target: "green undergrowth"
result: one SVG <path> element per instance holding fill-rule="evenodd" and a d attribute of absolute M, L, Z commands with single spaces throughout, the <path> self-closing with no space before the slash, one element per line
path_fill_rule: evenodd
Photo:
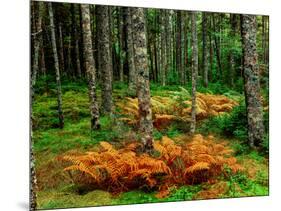
<path fill-rule="evenodd" d="M 48 77 L 47 82 L 40 79 L 35 89 L 35 95 L 32 107 L 33 131 L 33 137 L 35 153 L 37 157 L 36 166 L 40 169 L 47 167 L 49 172 L 44 172 L 45 177 L 40 180 L 46 183 L 52 183 L 49 180 L 53 179 L 61 168 L 52 162 L 57 156 L 64 153 L 72 150 L 76 150 L 81 152 L 89 150 L 95 147 L 100 141 L 107 141 L 114 145 L 124 144 L 138 139 L 134 128 L 118 121 L 117 111 L 111 116 L 103 116 L 100 118 L 101 130 L 90 132 L 90 119 L 87 86 L 85 81 L 72 82 L 62 79 L 62 91 L 63 109 L 65 120 L 65 127 L 62 129 L 57 128 L 58 124 L 57 115 L 57 103 L 55 85 Z M 261 195 L 268 195 L 268 160 L 265 154 L 250 150 L 246 144 L 246 134 L 245 105 L 242 103 L 243 99 L 239 91 L 234 91 L 222 86 L 218 84 L 210 83 L 208 89 L 201 86 L 197 87 L 199 92 L 217 94 L 223 94 L 230 98 L 234 99 L 242 102 L 233 111 L 222 116 L 215 117 L 199 122 L 197 126 L 197 132 L 204 135 L 213 134 L 217 137 L 228 141 L 235 154 L 238 161 L 251 170 L 249 175 L 245 173 L 243 174 L 231 175 L 227 178 L 222 178 L 218 181 L 225 181 L 228 187 L 226 192 L 218 196 L 219 198 Z M 197 194 L 204 190 L 209 190 L 213 186 L 206 184 L 202 185 L 184 186 L 170 189 L 170 193 L 166 198 L 160 199 L 156 197 L 157 191 L 133 190 L 115 195 L 105 191 L 99 190 L 94 190 L 90 191 L 82 189 L 65 180 L 61 182 L 59 180 L 52 182 L 59 185 L 47 186 L 38 192 L 38 207 L 42 209 L 110 205 L 190 200 L 197 199 Z M 185 100 L 190 97 L 190 83 L 183 87 L 174 85 L 163 86 L 151 83 L 151 95 L 170 97 L 176 96 L 180 100 Z M 166 128 L 160 130 L 154 129 L 153 134 L 155 140 L 160 140 L 164 135 L 173 138 L 187 134 L 187 129 L 190 126 L 174 122 Z M 113 101 L 115 102 L 129 95 L 127 91 L 127 85 L 123 83 L 114 83 L 113 88 Z M 263 141 L 264 149 L 268 149 L 268 134 Z M 268 111 L 265 115 L 265 121 L 266 131 L 268 131 Z M 100 100 L 100 90 L 98 86 L 98 97 Z"/>

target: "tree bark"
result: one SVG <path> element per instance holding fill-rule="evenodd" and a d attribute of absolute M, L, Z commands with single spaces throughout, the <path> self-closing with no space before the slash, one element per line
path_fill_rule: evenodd
<path fill-rule="evenodd" d="M 82 29 L 83 34 L 84 54 L 85 65 L 88 81 L 90 106 L 91 120 L 91 128 L 92 130 L 101 128 L 100 127 L 99 116 L 99 111 L 96 93 L 96 80 L 95 75 L 96 71 L 94 62 L 95 63 L 93 55 L 92 36 L 90 20 L 90 14 L 89 5 L 85 4 L 81 4 Z"/>
<path fill-rule="evenodd" d="M 123 18 L 124 14 L 123 15 L 124 9 L 122 8 L 118 8 L 119 13 L 118 18 L 118 32 L 119 38 L 118 36 L 119 44 L 119 76 L 119 80 L 122 82 L 124 82 L 124 63 L 125 59 L 124 44 L 124 22 Z"/>
<path fill-rule="evenodd" d="M 131 8 L 132 19 L 133 33 L 134 40 L 135 66 L 137 74 L 137 81 L 138 103 L 139 107 L 140 127 L 141 139 L 143 146 L 144 152 L 151 152 L 153 149 L 153 133 L 152 114 L 150 98 L 149 73 L 147 57 L 147 49 L 145 21 L 144 8 Z"/>
<path fill-rule="evenodd" d="M 187 11 L 185 17 L 184 23 L 185 21 L 184 34 L 185 39 L 184 44 L 184 62 L 183 60 L 184 68 L 184 84 L 186 84 L 186 83 L 189 79 L 189 52 L 188 54 L 189 40 L 188 34 L 189 28 L 189 14 Z"/>
<path fill-rule="evenodd" d="M 99 43 L 98 49 L 100 53 L 100 59 L 99 57 L 100 66 L 99 64 L 100 69 L 99 71 L 101 74 L 101 95 L 102 99 L 101 104 L 101 110 L 102 114 L 111 114 L 112 110 L 112 57 L 110 41 L 110 34 L 109 17 L 109 13 L 108 6 L 97 6 L 97 21 L 98 25 L 97 26 L 97 30 L 99 34 L 98 39 L 99 37 L 99 40 L 98 45 Z"/>
<path fill-rule="evenodd" d="M 54 62 L 55 69 L 56 75 L 57 93 L 58 112 L 59 123 L 59 127 L 62 128 L 64 127 L 64 118 L 62 108 L 62 97 L 61 84 L 60 73 L 58 56 L 57 51 L 56 41 L 55 30 L 53 13 L 52 4 L 51 2 L 48 3 L 49 13 L 50 22 L 51 34 L 51 39 L 52 47 Z"/>
<path fill-rule="evenodd" d="M 213 13 L 212 17 L 213 23 L 213 29 L 215 33 L 214 38 L 214 42 L 215 46 L 214 47 L 217 59 L 218 66 L 219 72 L 217 73 L 218 75 L 219 80 L 223 79 L 222 74 L 221 56 L 219 55 L 221 55 L 220 48 L 220 43 L 219 39 L 216 34 L 217 32 L 217 26 L 215 20 L 215 16 Z"/>
<path fill-rule="evenodd" d="M 69 34 L 68 38 L 69 38 L 67 46 L 67 71 L 69 74 L 70 75 L 74 76 L 72 77 L 75 78 L 75 75 L 72 68 L 72 62 L 71 53 L 72 45 L 71 47 L 72 40 L 72 36 L 70 31 Z"/>
<path fill-rule="evenodd" d="M 42 38 L 42 14 L 43 6 L 44 6 L 42 2 L 31 2 L 32 10 L 32 25 L 33 45 L 34 49 L 33 53 L 33 58 L 31 80 L 30 88 L 31 96 L 31 100 L 33 100 L 34 94 L 34 87 L 36 83 L 37 76 L 39 67 L 39 61 L 40 41 L 42 46 L 42 44 L 43 39 Z M 32 126 L 33 118 L 31 115 L 30 123 L 31 125 L 31 136 L 30 157 L 30 210 L 36 210 L 37 206 L 37 187 L 38 189 L 37 182 L 35 169 L 35 165 L 34 150 L 33 148 L 34 144 L 32 130 Z M 38 16 L 36 17 L 35 13 L 36 15 L 37 5 L 38 7 Z M 31 114 L 32 115 L 32 111 Z"/>
<path fill-rule="evenodd" d="M 249 145 L 253 148 L 260 145 L 262 141 L 264 133 L 262 106 L 260 92 L 259 74 L 259 70 L 257 61 L 256 38 L 256 16 L 250 15 L 241 15 L 242 44 L 243 48 L 243 60 L 244 82 L 245 98 L 247 110 L 248 130 L 248 137 Z"/>
<path fill-rule="evenodd" d="M 60 63 L 60 68 L 61 72 L 64 72 L 65 68 L 64 61 L 65 61 L 64 56 L 64 45 L 62 31 L 62 25 L 63 24 L 59 23 L 59 53 L 60 61 L 59 59 Z"/>
<path fill-rule="evenodd" d="M 197 14 L 196 12 L 192 12 L 191 14 L 191 18 L 192 36 L 192 79 L 192 102 L 191 119 L 190 132 L 193 134 L 195 132 L 196 126 L 196 89 L 198 70 L 198 52 L 197 33 L 196 22 L 197 18 Z"/>
<path fill-rule="evenodd" d="M 73 4 L 72 5 L 72 16 L 73 32 L 73 38 L 75 49 L 76 71 L 77 74 L 80 79 L 82 75 L 81 70 L 79 47 L 79 36 L 77 30 L 77 20 L 76 22 L 77 6 L 79 5 Z"/>
<path fill-rule="evenodd" d="M 203 12 L 202 15 L 202 29 L 203 51 L 203 56 L 202 54 L 203 60 L 203 76 L 204 86 L 207 87 L 208 85 L 208 68 L 209 70 L 208 63 L 208 52 L 207 35 L 207 16 L 206 12 Z"/>
<path fill-rule="evenodd" d="M 134 58 L 134 54 L 133 37 L 132 26 L 131 13 L 131 9 L 127 7 L 125 9 L 125 22 L 126 28 L 127 46 L 127 50 L 128 48 L 127 55 L 128 60 L 129 76 L 129 83 L 128 88 L 130 95 L 136 96 L 136 74 Z"/>
<path fill-rule="evenodd" d="M 177 28 L 176 35 L 176 65 L 177 73 L 179 77 L 179 80 L 181 85 L 183 84 L 182 81 L 182 44 L 181 46 L 182 42 L 182 13 L 181 11 L 177 11 L 177 25 L 176 30 Z"/>
<path fill-rule="evenodd" d="M 166 75 L 168 76 L 168 75 L 172 68 L 172 36 L 172 15 L 171 10 L 166 10 L 166 21 L 165 19 L 166 25 L 166 46 L 167 62 L 167 66 L 166 71 L 167 71 Z M 166 80 L 167 82 L 167 79 Z"/>
<path fill-rule="evenodd" d="M 37 11 L 34 11 L 33 24 L 34 24 L 32 28 L 33 30 L 32 34 L 33 36 L 33 43 L 34 49 L 33 60 L 32 69 L 31 82 L 32 88 L 33 89 L 35 84 L 36 82 L 38 72 L 39 68 L 39 61 L 40 45 L 42 48 L 42 43 L 43 39 L 42 34 L 42 17 L 43 3 L 41 2 L 33 2 L 34 6 L 38 6 L 38 13 L 37 17 L 35 16 L 36 12 Z M 35 8 L 32 9 L 36 10 Z M 33 90 L 32 91 L 33 94 Z"/>
<path fill-rule="evenodd" d="M 161 77 L 161 82 L 162 86 L 165 86 L 166 84 L 166 67 L 167 69 L 166 62 L 166 41 L 165 24 L 165 11 L 163 10 L 162 9 L 160 14 L 161 18 L 161 30 L 160 34 L 161 38 Z"/>
<path fill-rule="evenodd" d="M 237 25 L 236 20 L 237 15 L 233 14 L 230 14 L 230 35 L 229 52 L 229 82 L 231 87 L 234 87 L 234 83 L 235 69 L 234 52 L 233 46 L 233 42 L 235 38 L 236 26 Z"/>

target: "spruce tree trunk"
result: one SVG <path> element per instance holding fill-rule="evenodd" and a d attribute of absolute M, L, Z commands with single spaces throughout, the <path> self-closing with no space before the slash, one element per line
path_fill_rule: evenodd
<path fill-rule="evenodd" d="M 119 46 L 119 79 L 122 83 L 124 80 L 124 63 L 125 59 L 124 44 L 124 22 L 123 18 L 124 14 L 123 15 L 124 9 L 120 7 L 121 8 L 118 8 L 119 13 L 118 18 L 118 32 L 119 38 L 118 36 Z"/>
<path fill-rule="evenodd" d="M 167 62 L 167 66 L 166 71 L 167 71 L 166 75 L 168 76 L 169 72 L 172 68 L 172 17 L 171 10 L 166 10 L 166 18 L 165 23 L 166 21 L 166 32 L 167 30 L 166 37 L 166 46 Z M 166 80 L 167 82 L 167 79 Z"/>
<path fill-rule="evenodd" d="M 181 41 L 182 31 L 181 33 L 182 26 L 181 20 L 182 21 L 181 15 L 181 11 L 177 11 L 177 19 L 176 36 L 176 65 L 177 75 L 179 76 L 180 84 L 182 84 L 181 78 L 182 68 L 182 63 L 181 56 L 182 50 Z"/>
<path fill-rule="evenodd" d="M 147 49 L 146 34 L 144 8 L 132 8 L 131 11 L 132 17 L 133 35 L 134 39 L 133 41 L 134 45 L 135 61 L 135 66 L 137 74 L 137 83 L 138 103 L 139 107 L 140 127 L 141 139 L 143 146 L 144 152 L 151 152 L 153 149 L 153 133 L 152 114 L 150 98 L 149 73 L 147 57 Z"/>
<path fill-rule="evenodd" d="M 211 32 L 210 29 L 208 35 L 209 39 L 209 56 L 210 66 L 210 70 L 208 74 L 208 81 L 212 81 L 213 79 L 213 72 L 214 66 L 213 59 L 214 55 L 213 57 L 214 53 L 213 46 L 213 37 Z M 209 28 L 211 29 L 212 28 L 211 19 L 209 22 Z"/>
<path fill-rule="evenodd" d="M 33 88 L 36 82 L 38 72 L 39 68 L 39 61 L 40 45 L 42 48 L 42 43 L 43 39 L 42 34 L 42 17 L 43 3 L 41 2 L 33 2 L 34 5 L 34 10 L 36 10 L 37 9 L 36 5 L 37 7 L 38 5 L 38 10 L 39 11 L 34 11 L 33 27 L 32 26 L 33 32 L 32 31 L 33 39 L 34 52 L 33 56 L 32 73 L 31 78 L 32 88 Z M 35 16 L 36 12 L 38 13 L 37 17 Z M 31 90 L 32 92 L 33 94 L 33 90 Z"/>
<path fill-rule="evenodd" d="M 42 41 L 41 53 L 40 62 L 40 66 L 41 72 L 45 78 L 46 75 L 46 71 L 45 58 L 45 53 L 43 45 L 44 45 Z"/>
<path fill-rule="evenodd" d="M 101 128 L 100 127 L 99 118 L 99 111 L 96 93 L 96 80 L 95 76 L 96 72 L 95 67 L 95 63 L 93 55 L 92 36 L 90 20 L 90 14 L 89 5 L 85 4 L 81 4 L 82 29 L 83 35 L 83 44 L 85 68 L 86 70 L 88 81 L 88 87 L 90 104 L 91 122 L 91 128 L 92 130 Z"/>
<path fill-rule="evenodd" d="M 60 68 L 61 72 L 65 73 L 64 72 L 65 68 L 64 50 L 64 45 L 62 31 L 62 25 L 63 24 L 59 23 L 59 50 L 60 64 Z"/>
<path fill-rule="evenodd" d="M 76 22 L 77 6 L 79 5 L 73 4 L 72 5 L 72 16 L 73 32 L 73 37 L 75 49 L 76 71 L 77 74 L 80 79 L 82 75 L 81 70 L 80 58 L 79 43 L 79 36 L 77 30 L 77 20 Z"/>
<path fill-rule="evenodd" d="M 218 77 L 219 81 L 220 80 L 223 78 L 222 73 L 221 57 L 220 46 L 220 37 L 219 39 L 215 33 L 214 38 L 214 49 L 216 53 L 217 62 L 218 64 L 218 68 L 219 72 L 217 73 Z M 213 23 L 213 29 L 216 34 L 217 32 L 217 25 L 215 21 L 215 16 L 213 13 L 212 17 Z"/>
<path fill-rule="evenodd" d="M 202 54 L 203 60 L 203 76 L 204 86 L 207 87 L 208 85 L 208 52 L 207 35 L 207 16 L 206 12 L 203 12 L 202 15 L 202 31 L 203 49 L 203 56 Z"/>
<path fill-rule="evenodd" d="M 129 85 L 128 87 L 130 95 L 135 96 L 136 94 L 136 74 L 134 58 L 134 54 L 133 37 L 132 26 L 131 13 L 131 9 L 127 7 L 126 9 L 125 7 L 125 19 L 127 43 L 127 47 L 128 51 L 127 52 L 128 63 L 129 73 Z"/>
<path fill-rule="evenodd" d="M 98 43 L 98 48 L 100 56 L 99 59 L 99 66 L 100 70 L 99 71 L 101 74 L 101 95 L 102 99 L 101 104 L 101 113 L 104 114 L 111 114 L 112 110 L 112 58 L 112 54 L 110 40 L 110 34 L 109 17 L 109 13 L 108 6 L 97 6 L 96 14 L 97 22 L 97 29 L 99 42 Z"/>
<path fill-rule="evenodd" d="M 196 89 L 198 70 L 198 52 L 197 33 L 196 22 L 197 18 L 197 14 L 196 12 L 192 12 L 191 14 L 191 18 L 192 36 L 192 79 L 192 104 L 191 117 L 191 121 L 190 132 L 193 134 L 195 132 L 196 126 Z"/>
<path fill-rule="evenodd" d="M 53 55 L 54 59 L 54 63 L 56 75 L 57 93 L 58 112 L 59 123 L 59 127 L 62 128 L 64 127 L 64 118 L 62 108 L 62 97 L 61 84 L 60 73 L 58 56 L 57 52 L 56 39 L 55 30 L 53 13 L 52 4 L 51 2 L 48 3 L 49 13 L 50 22 L 51 34 L 51 39 Z"/>
<path fill-rule="evenodd" d="M 72 77 L 75 78 L 75 75 L 73 70 L 72 69 L 72 62 L 71 53 L 72 45 L 71 47 L 72 40 L 72 36 L 70 31 L 69 34 L 68 39 L 69 37 L 67 48 L 67 71 L 69 74 L 70 75 L 74 76 Z"/>
<path fill-rule="evenodd" d="M 235 38 L 236 24 L 236 17 L 238 17 L 234 14 L 230 14 L 230 38 L 229 49 L 230 49 L 229 54 L 229 82 L 231 87 L 234 87 L 234 83 L 235 69 L 234 52 L 233 47 L 233 39 Z"/>
<path fill-rule="evenodd" d="M 242 44 L 243 48 L 243 59 L 244 81 L 244 85 L 246 105 L 247 109 L 248 131 L 248 137 L 249 145 L 253 148 L 260 145 L 262 141 L 264 133 L 263 116 L 261 99 L 260 92 L 259 73 L 257 52 L 256 45 L 256 16 L 252 15 L 241 15 Z"/>
<path fill-rule="evenodd" d="M 189 70 L 188 72 L 189 68 L 188 65 L 189 61 L 188 56 L 189 58 L 188 49 L 189 41 L 188 36 L 188 32 L 189 28 L 188 30 L 189 20 L 189 14 L 190 13 L 186 12 L 185 17 L 184 24 L 185 22 L 184 33 L 184 62 L 183 60 L 184 68 L 184 84 L 186 84 L 186 83 L 189 79 Z"/>
<path fill-rule="evenodd" d="M 184 58 L 184 54 L 185 38 L 184 31 L 185 19 L 185 15 L 186 15 L 185 11 L 181 11 L 181 21 L 180 28 L 181 26 L 180 33 L 180 47 L 181 45 L 180 54 L 180 60 L 181 64 L 180 69 L 180 81 L 181 85 L 184 85 L 185 83 L 185 73 Z"/>
<path fill-rule="evenodd" d="M 160 32 L 161 38 L 161 77 L 161 82 L 162 86 L 165 86 L 166 84 L 166 66 L 166 41 L 165 24 L 165 11 L 163 10 L 162 9 L 160 14 L 161 18 L 161 34 Z"/>

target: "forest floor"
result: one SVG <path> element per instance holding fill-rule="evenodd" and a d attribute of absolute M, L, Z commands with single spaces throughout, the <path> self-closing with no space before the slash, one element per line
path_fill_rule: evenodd
<path fill-rule="evenodd" d="M 100 118 L 101 126 L 101 130 L 93 132 L 89 130 L 90 126 L 88 104 L 87 86 L 73 83 L 66 84 L 68 85 L 63 84 L 63 109 L 65 117 L 65 125 L 64 129 L 60 129 L 56 128 L 57 124 L 56 111 L 56 102 L 55 91 L 50 86 L 47 92 L 39 90 L 35 97 L 33 104 L 33 118 L 34 130 L 33 132 L 36 163 L 36 171 L 38 183 L 38 208 L 59 208 L 127 204 L 157 202 L 177 201 L 216 198 L 221 198 L 251 196 L 264 196 L 269 194 L 268 183 L 268 156 L 260 153 L 256 151 L 248 150 L 241 141 L 234 137 L 227 137 L 216 130 L 207 130 L 206 126 L 212 117 L 207 117 L 199 121 L 196 133 L 201 133 L 204 137 L 208 135 L 212 134 L 217 142 L 226 142 L 233 150 L 238 163 L 246 170 L 242 173 L 236 174 L 226 179 L 222 177 L 217 179 L 215 183 L 203 183 L 195 185 L 186 185 L 172 188 L 169 195 L 164 198 L 156 197 L 157 191 L 132 190 L 116 194 L 112 194 L 104 190 L 88 190 L 80 187 L 74 183 L 69 173 L 63 170 L 65 166 L 57 159 L 58 156 L 70 153 L 82 153 L 96 149 L 101 141 L 106 141 L 115 146 L 121 145 L 137 137 L 134 127 L 131 123 L 119 121 L 123 117 L 118 115 L 122 109 L 117 106 L 125 100 L 127 95 L 126 91 L 127 87 L 122 84 L 115 84 L 113 93 L 114 105 L 114 115 L 111 117 L 104 116 Z M 164 135 L 178 142 L 183 142 L 189 138 L 187 126 L 180 122 L 173 122 L 158 128 L 155 126 L 154 137 L 155 140 L 160 140 Z M 160 96 L 166 99 L 171 98 L 175 95 L 179 97 L 181 101 L 187 100 L 186 95 L 188 95 L 185 89 L 174 86 L 159 87 L 151 84 L 151 97 Z M 223 89 L 219 88 L 219 93 L 215 90 L 212 94 L 223 94 L 229 98 L 239 103 L 243 96 L 236 92 L 230 91 L 223 93 Z M 209 91 L 203 88 L 199 92 L 205 93 Z M 229 111 L 222 115 L 228 115 L 232 112 Z M 214 129 L 218 125 L 213 125 Z M 100 96 L 100 90 L 97 95 Z"/>

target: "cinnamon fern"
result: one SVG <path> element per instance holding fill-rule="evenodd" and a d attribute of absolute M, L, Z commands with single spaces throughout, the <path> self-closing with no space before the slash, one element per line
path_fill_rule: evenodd
<path fill-rule="evenodd" d="M 98 150 L 81 155 L 66 155 L 62 157 L 62 161 L 71 163 L 72 164 L 63 170 L 77 173 L 72 175 L 77 177 L 75 181 L 90 184 L 99 188 L 103 188 L 114 192 L 125 191 L 131 189 L 144 187 L 151 188 L 155 188 L 162 191 L 167 192 L 169 186 L 187 184 L 192 184 L 206 182 L 215 178 L 220 175 L 227 174 L 226 167 L 233 173 L 244 170 L 238 163 L 236 159 L 232 155 L 232 150 L 223 142 L 217 143 L 212 136 L 205 138 L 200 135 L 195 135 L 189 142 L 182 145 L 178 145 L 171 139 L 165 136 L 159 141 L 155 141 L 154 146 L 156 152 L 153 156 L 143 153 L 138 153 L 138 143 L 133 143 L 118 149 L 106 142 L 101 142 Z"/>

